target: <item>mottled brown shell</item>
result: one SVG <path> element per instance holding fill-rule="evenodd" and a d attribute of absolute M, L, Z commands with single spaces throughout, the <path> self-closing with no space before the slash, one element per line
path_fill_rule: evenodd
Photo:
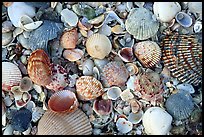
<path fill-rule="evenodd" d="M 76 87 L 77 95 L 80 100 L 90 100 L 94 99 L 98 97 L 104 93 L 103 87 L 100 81 L 99 81 L 95 78 L 91 76 L 82 76 L 78 79 L 77 79 L 76 83 Z"/>
<path fill-rule="evenodd" d="M 51 81 L 51 67 L 50 67 L 51 65 L 50 60 L 48 56 L 45 52 L 44 50 L 39 49 L 34 51 L 33 51 L 28 60 L 28 74 L 32 81 L 37 84 L 43 86 L 44 86 L 48 85 Z"/>
<path fill-rule="evenodd" d="M 74 29 L 67 31 L 65 31 L 62 35 L 60 39 L 60 43 L 63 48 L 68 49 L 74 49 L 76 46 L 76 44 L 78 40 L 78 35 L 77 30 L 75 27 Z"/>

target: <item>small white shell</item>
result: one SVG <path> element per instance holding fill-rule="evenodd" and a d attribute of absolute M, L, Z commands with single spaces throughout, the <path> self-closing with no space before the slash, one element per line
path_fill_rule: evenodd
<path fill-rule="evenodd" d="M 29 135 L 31 131 L 31 127 L 28 127 L 28 129 L 21 133 L 24 135 Z"/>
<path fill-rule="evenodd" d="M 79 20 L 77 15 L 72 11 L 67 9 L 63 9 L 61 12 L 61 18 L 62 22 L 66 22 L 67 23 L 71 26 L 76 26 L 78 22 L 78 20 Z"/>
<path fill-rule="evenodd" d="M 134 96 L 130 91 L 130 89 L 127 89 L 123 91 L 120 95 L 121 99 L 124 101 L 129 101 L 129 100 L 134 98 Z"/>
<path fill-rule="evenodd" d="M 192 85 L 191 84 L 183 83 L 176 86 L 176 88 L 180 90 L 184 90 L 189 92 L 191 94 L 195 93 L 195 91 Z"/>
<path fill-rule="evenodd" d="M 35 22 L 34 22 L 24 25 L 24 28 L 28 31 L 30 31 L 36 29 L 42 25 L 43 21 L 37 21 Z"/>
<path fill-rule="evenodd" d="M 192 25 L 193 21 L 193 20 L 189 15 L 184 12 L 179 12 L 175 15 L 177 16 L 175 17 L 177 22 L 182 26 L 185 27 L 190 27 Z"/>
<path fill-rule="evenodd" d="M 128 116 L 128 122 L 129 120 L 132 124 L 136 124 L 140 123 L 141 119 L 142 120 L 143 113 L 144 114 L 143 110 L 141 110 L 137 113 L 133 113 L 131 112 Z"/>
<path fill-rule="evenodd" d="M 84 62 L 83 63 L 82 65 L 83 75 L 87 76 L 91 76 L 93 73 L 94 62 L 90 59 L 88 59 Z"/>
<path fill-rule="evenodd" d="M 193 28 L 195 33 L 197 33 L 201 31 L 202 29 L 202 22 L 198 21 L 196 21 Z"/>
<path fill-rule="evenodd" d="M 116 100 L 119 96 L 120 98 L 120 95 L 122 92 L 120 88 L 115 86 L 114 86 L 110 88 L 109 88 L 107 92 L 107 94 L 108 98 L 112 100 Z"/>
<path fill-rule="evenodd" d="M 119 118 L 116 123 L 116 126 L 118 130 L 122 133 L 127 133 L 131 131 L 133 127 L 133 124 L 129 121 L 125 120 L 125 118 Z"/>

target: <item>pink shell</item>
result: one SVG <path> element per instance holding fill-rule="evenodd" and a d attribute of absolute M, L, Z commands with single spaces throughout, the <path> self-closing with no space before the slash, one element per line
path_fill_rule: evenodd
<path fill-rule="evenodd" d="M 97 98 L 94 102 L 93 107 L 94 112 L 99 115 L 109 115 L 112 111 L 113 105 L 111 100 L 110 99 L 106 100 L 105 100 L 101 98 Z"/>

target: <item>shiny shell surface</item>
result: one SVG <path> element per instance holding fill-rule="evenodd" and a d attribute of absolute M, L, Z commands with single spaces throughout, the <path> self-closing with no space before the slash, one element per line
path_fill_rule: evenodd
<path fill-rule="evenodd" d="M 76 45 L 78 39 L 78 35 L 77 30 L 75 27 L 74 29 L 67 31 L 63 32 L 63 33 L 60 39 L 60 43 L 63 48 L 68 49 L 73 49 L 77 46 Z"/>

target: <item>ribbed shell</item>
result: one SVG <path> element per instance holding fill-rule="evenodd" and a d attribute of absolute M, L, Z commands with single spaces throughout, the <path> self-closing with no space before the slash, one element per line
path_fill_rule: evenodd
<path fill-rule="evenodd" d="M 152 41 L 142 41 L 144 42 L 140 42 L 134 45 L 134 53 L 139 60 L 141 62 L 144 67 L 151 68 L 155 66 L 155 64 L 156 64 L 160 61 L 161 57 L 161 50 L 157 43 Z"/>
<path fill-rule="evenodd" d="M 103 87 L 100 81 L 99 81 L 95 78 L 91 76 L 81 76 L 78 80 L 77 78 L 76 85 L 76 89 L 77 95 L 80 100 L 90 100 L 94 99 L 98 97 L 104 93 Z"/>
<path fill-rule="evenodd" d="M 10 62 L 2 62 L 2 89 L 8 91 L 9 89 L 10 91 L 12 86 L 15 86 L 19 85 L 22 78 L 22 75 L 20 69 L 14 64 Z"/>
<path fill-rule="evenodd" d="M 173 76 L 174 77 L 179 78 L 177 79 L 183 83 L 185 83 L 192 84 L 196 86 L 200 83 L 202 82 L 202 44 L 198 41 L 198 37 L 195 36 L 197 35 L 180 35 L 176 34 L 174 35 L 167 35 L 163 40 L 161 44 L 162 48 L 162 59 L 164 64 L 170 71 Z"/>
<path fill-rule="evenodd" d="M 49 111 L 46 112 L 40 120 L 38 124 L 38 135 L 90 135 L 92 132 L 92 128 L 88 118 L 84 112 L 78 109 L 75 112 L 67 114 L 65 113 L 56 113 Z"/>
<path fill-rule="evenodd" d="M 159 28 L 159 22 L 155 19 L 157 18 L 153 16 L 154 14 L 150 11 L 142 7 L 138 8 L 136 8 L 131 10 L 129 14 L 125 23 L 126 29 L 129 33 L 133 35 L 134 37 L 135 38 L 139 40 L 144 40 L 149 38 L 155 35 L 157 32 Z"/>
<path fill-rule="evenodd" d="M 73 29 L 68 31 L 63 32 L 63 33 L 60 39 L 60 43 L 63 48 L 68 49 L 74 49 L 75 48 L 77 43 L 78 37 L 77 29 Z"/>

